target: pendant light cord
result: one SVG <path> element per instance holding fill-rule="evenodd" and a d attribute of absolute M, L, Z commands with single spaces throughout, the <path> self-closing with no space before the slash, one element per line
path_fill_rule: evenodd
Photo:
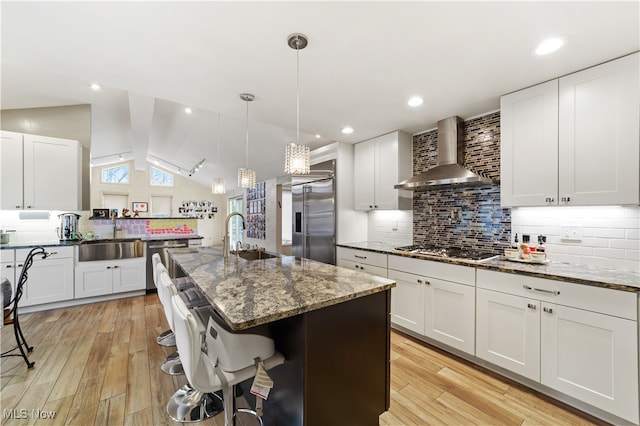
<path fill-rule="evenodd" d="M 246 162 L 245 160 L 246 165 L 246 169 L 250 168 L 249 167 L 249 124 L 248 119 L 249 121 L 249 115 L 248 108 L 249 102 L 250 101 L 246 100 L 246 145 L 245 149 L 246 153 Z"/>
<path fill-rule="evenodd" d="M 296 143 L 299 144 L 300 142 L 300 136 L 299 138 L 300 128 L 299 130 L 300 124 L 299 91 L 300 80 L 299 61 L 299 46 L 296 50 L 296 56 L 297 74 L 296 97 L 296 110 L 297 116 L 296 139 Z"/>

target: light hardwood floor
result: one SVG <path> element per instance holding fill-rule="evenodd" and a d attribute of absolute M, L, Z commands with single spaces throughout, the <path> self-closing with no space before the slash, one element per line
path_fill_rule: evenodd
<path fill-rule="evenodd" d="M 155 341 L 158 334 L 167 327 L 157 295 L 149 295 L 25 315 L 21 316 L 28 343 L 36 347 L 29 357 L 36 362 L 34 369 L 27 370 L 23 360 L 17 357 L 3 358 L 0 364 L 0 407 L 3 413 L 2 424 L 36 425 L 174 425 L 164 412 L 167 401 L 174 391 L 185 383 L 184 377 L 172 377 L 160 372 L 159 364 L 174 348 L 160 347 Z M 602 423 L 575 410 L 560 405 L 521 386 L 399 333 L 393 331 L 391 354 L 391 409 L 380 417 L 380 425 L 585 425 Z M 0 333 L 3 350 L 14 345 L 12 326 L 5 326 Z M 33 410 L 56 413 L 53 419 L 39 419 L 33 416 Z M 22 409 L 27 410 L 25 419 L 8 419 L 7 410 L 14 410 L 19 418 Z M 222 426 L 223 418 L 219 415 L 200 424 Z M 244 420 L 243 426 L 256 423 Z"/>

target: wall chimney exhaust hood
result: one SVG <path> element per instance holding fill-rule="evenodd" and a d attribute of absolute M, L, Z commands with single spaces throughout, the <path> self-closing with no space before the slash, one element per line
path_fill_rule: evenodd
<path fill-rule="evenodd" d="M 457 116 L 453 116 L 439 121 L 437 126 L 438 138 L 437 165 L 425 172 L 412 177 L 394 186 L 395 189 L 420 191 L 428 189 L 430 187 L 438 185 L 469 184 L 496 183 L 492 179 L 482 176 L 467 169 L 462 166 L 464 158 L 464 142 L 463 119 Z"/>

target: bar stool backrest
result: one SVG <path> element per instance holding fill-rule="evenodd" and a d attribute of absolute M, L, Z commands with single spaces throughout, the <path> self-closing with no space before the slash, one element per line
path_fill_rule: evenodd
<path fill-rule="evenodd" d="M 200 389 L 198 385 L 199 380 L 203 379 L 196 374 L 201 358 L 201 353 L 200 333 L 196 319 L 186 306 L 183 300 L 177 294 L 171 298 L 174 321 L 174 331 L 176 339 L 176 345 L 188 383 L 189 383 L 197 389 Z"/>
<path fill-rule="evenodd" d="M 152 266 L 153 282 L 157 289 L 158 285 L 158 273 L 157 275 L 158 270 L 157 266 L 158 264 L 162 264 L 162 261 L 160 256 L 157 252 L 152 255 Z"/>
<path fill-rule="evenodd" d="M 172 281 L 163 265 L 159 263 L 158 270 L 158 275 L 159 279 L 158 286 L 158 295 L 162 305 L 163 305 L 163 310 L 168 323 L 171 330 L 175 332 L 174 327 L 173 309 L 171 303 L 171 299 L 172 295 L 176 293 L 175 287 Z M 171 290 L 173 286 L 173 294 Z"/>

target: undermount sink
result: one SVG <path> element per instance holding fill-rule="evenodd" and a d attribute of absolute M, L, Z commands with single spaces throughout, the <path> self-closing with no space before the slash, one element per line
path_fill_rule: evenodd
<path fill-rule="evenodd" d="M 131 240 L 127 241 L 119 240 L 97 240 L 84 242 L 78 245 L 79 251 L 79 256 L 78 260 L 81 262 L 88 261 L 92 261 L 113 260 L 135 258 L 143 257 L 145 253 L 145 243 L 141 240 Z"/>
<path fill-rule="evenodd" d="M 238 251 L 238 256 L 246 260 L 258 260 L 279 257 L 276 255 L 268 253 L 263 250 L 247 250 L 245 251 Z"/>

